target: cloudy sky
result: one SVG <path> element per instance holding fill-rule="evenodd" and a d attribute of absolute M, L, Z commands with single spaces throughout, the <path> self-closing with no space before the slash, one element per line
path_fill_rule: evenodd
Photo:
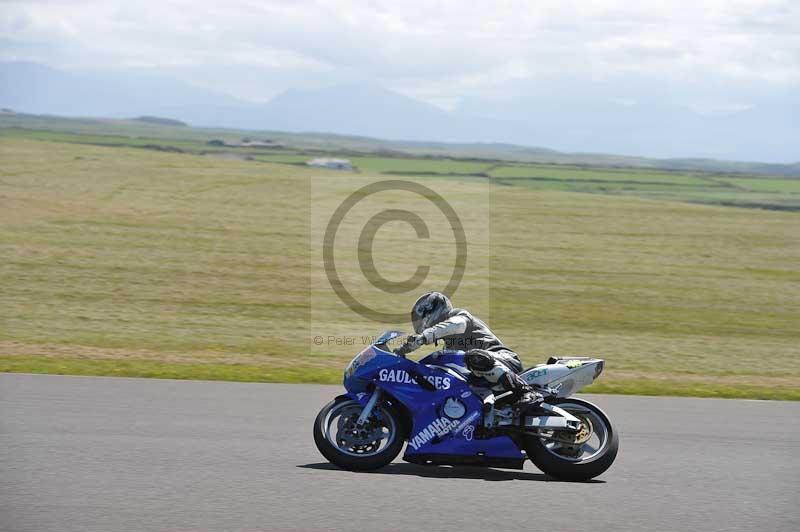
<path fill-rule="evenodd" d="M 612 104 L 627 108 L 665 97 L 701 116 L 736 113 L 774 99 L 778 103 L 800 88 L 800 3 L 795 0 L 669 0 L 632 2 L 628 0 L 535 0 L 492 2 L 384 0 L 229 0 L 212 2 L 203 0 L 0 1 L 0 60 L 34 61 L 62 69 L 149 69 L 252 101 L 264 101 L 290 87 L 310 89 L 355 81 L 367 81 L 448 109 L 478 109 L 493 105 L 494 113 L 534 92 L 556 99 L 562 94 L 579 94 L 585 86 L 600 91 Z"/>

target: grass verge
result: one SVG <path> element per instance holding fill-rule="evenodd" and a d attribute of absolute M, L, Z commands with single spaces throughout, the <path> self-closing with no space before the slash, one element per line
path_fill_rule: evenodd
<path fill-rule="evenodd" d="M 101 360 L 66 358 L 51 358 L 16 356 L 0 356 L 0 372 L 66 375 L 134 377 L 188 380 L 216 380 L 242 382 L 262 382 L 340 384 L 342 380 L 342 371 L 328 368 L 281 367 L 203 363 L 171 363 L 147 360 Z M 789 387 L 766 387 L 746 384 L 740 385 L 705 383 L 655 379 L 612 379 L 602 380 L 585 389 L 584 393 L 598 393 L 653 396 L 681 396 L 773 400 L 800 400 L 800 389 Z"/>
<path fill-rule="evenodd" d="M 342 369 L 261 366 L 245 364 L 175 363 L 147 360 L 109 360 L 62 358 L 45 358 L 33 356 L 0 356 L 0 372 L 92 376 L 110 376 L 173 379 L 186 380 L 214 380 L 244 382 L 267 382 L 331 384 L 340 383 L 342 379 Z"/>

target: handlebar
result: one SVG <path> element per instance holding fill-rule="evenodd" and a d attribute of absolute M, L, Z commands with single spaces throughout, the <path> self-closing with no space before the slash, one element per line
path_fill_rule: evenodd
<path fill-rule="evenodd" d="M 403 344 L 393 351 L 394 354 L 402 358 L 406 358 L 406 354 L 408 354 L 411 350 L 408 346 L 408 344 Z"/>

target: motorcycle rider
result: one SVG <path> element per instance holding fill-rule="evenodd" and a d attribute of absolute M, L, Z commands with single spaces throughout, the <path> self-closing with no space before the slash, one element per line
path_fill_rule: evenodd
<path fill-rule="evenodd" d="M 394 352 L 403 356 L 417 349 L 423 345 L 435 343 L 440 340 L 444 342 L 446 349 L 465 351 L 465 363 L 470 373 L 470 385 L 479 386 L 487 381 L 495 397 L 510 392 L 502 398 L 502 404 L 509 404 L 519 408 L 539 402 L 543 398 L 517 375 L 524 369 L 517 354 L 506 347 L 492 332 L 484 322 L 464 309 L 454 308 L 448 297 L 438 292 L 430 292 L 421 296 L 414 304 L 411 311 L 411 319 L 415 334 L 408 337 L 403 345 Z"/>

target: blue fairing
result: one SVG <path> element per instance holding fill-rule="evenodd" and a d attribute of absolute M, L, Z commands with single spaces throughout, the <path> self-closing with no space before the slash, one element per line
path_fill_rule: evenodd
<path fill-rule="evenodd" d="M 412 419 L 412 427 L 406 449 L 406 457 L 418 454 L 436 454 L 474 457 L 480 454 L 490 458 L 520 458 L 524 455 L 508 436 L 498 436 L 487 439 L 476 439 L 473 432 L 481 422 L 482 412 L 482 402 L 471 390 L 464 377 L 463 360 L 464 353 L 460 351 L 442 351 L 423 358 L 419 363 L 397 356 L 380 346 L 372 345 L 355 357 L 345 372 L 344 384 L 349 396 L 364 404 L 369 398 L 374 387 L 378 387 L 406 408 Z M 416 378 L 423 378 L 437 389 L 429 390 L 417 383 Z"/>
<path fill-rule="evenodd" d="M 464 358 L 465 352 L 458 350 L 442 350 L 428 355 L 419 361 L 420 364 L 431 365 L 438 365 L 450 367 L 450 368 L 463 373 L 466 375 L 468 371 L 465 366 Z"/>

